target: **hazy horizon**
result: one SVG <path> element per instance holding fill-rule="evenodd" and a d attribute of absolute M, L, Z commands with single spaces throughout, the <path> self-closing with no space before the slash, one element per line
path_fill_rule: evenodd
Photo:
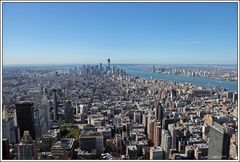
<path fill-rule="evenodd" d="M 184 63 L 186 64 L 182 63 L 155 63 L 157 64 L 151 63 L 111 63 L 111 65 L 214 65 L 231 66 L 237 66 L 237 64 L 207 64 L 201 63 L 203 64 L 199 63 L 197 64 L 191 63 L 193 64 L 189 63 Z M 50 65 L 56 66 L 54 65 L 58 66 L 71 65 L 100 65 L 98 64 L 102 63 L 102 65 L 107 65 L 107 63 L 100 62 L 98 63 L 64 63 L 60 64 L 62 63 L 54 64 L 46 64 L 42 63 L 38 64 L 6 64 L 4 65 L 3 63 L 3 66 L 52 66 Z"/>

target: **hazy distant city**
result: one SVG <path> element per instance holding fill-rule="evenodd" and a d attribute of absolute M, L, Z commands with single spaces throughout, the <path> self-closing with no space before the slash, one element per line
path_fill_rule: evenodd
<path fill-rule="evenodd" d="M 87 3 L 41 3 L 37 4 L 5 3 L 3 7 L 4 25 L 4 47 L 2 73 L 2 124 L 2 160 L 9 160 L 237 160 L 239 155 L 238 112 L 238 72 L 236 47 L 235 37 L 236 33 L 235 19 L 236 15 L 231 12 L 236 8 L 236 4 L 176 3 L 117 3 Z M 207 18 L 203 19 L 194 16 L 204 13 Z M 182 26 L 180 22 L 188 24 Z M 224 15 L 219 17 L 218 13 Z M 177 29 L 173 28 L 178 25 Z"/>
<path fill-rule="evenodd" d="M 91 65 L 81 65 L 70 68 L 62 66 L 45 66 L 3 67 L 3 140 L 4 144 L 9 142 L 15 147 L 5 146 L 12 151 L 4 154 L 6 159 L 37 159 L 41 160 L 58 159 L 100 159 L 117 160 L 140 159 L 144 160 L 169 159 L 237 159 L 237 103 L 238 97 L 236 91 L 230 91 L 222 87 L 214 88 L 198 86 L 188 83 L 180 83 L 172 81 L 160 80 L 150 78 L 144 79 L 137 76 L 129 75 L 126 71 L 135 67 L 143 67 L 142 71 L 148 71 L 154 75 L 167 71 L 174 75 L 187 75 L 207 77 L 228 80 L 234 80 L 236 73 L 234 69 L 215 72 L 214 67 L 210 66 L 203 70 L 167 68 L 158 68 L 153 64 L 151 69 L 138 65 L 120 65 L 127 70 L 120 69 L 116 66 L 112 67 L 108 58 L 107 64 Z M 231 83 L 236 84 L 236 80 Z"/>

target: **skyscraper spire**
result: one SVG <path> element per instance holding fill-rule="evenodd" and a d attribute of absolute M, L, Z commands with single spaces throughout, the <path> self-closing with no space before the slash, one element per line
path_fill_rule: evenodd
<path fill-rule="evenodd" d="M 111 69 L 110 64 L 110 58 L 108 58 L 107 61 L 107 71 L 109 71 Z"/>

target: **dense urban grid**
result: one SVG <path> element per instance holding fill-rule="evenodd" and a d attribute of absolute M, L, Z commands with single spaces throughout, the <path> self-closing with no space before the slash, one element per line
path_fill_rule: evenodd
<path fill-rule="evenodd" d="M 238 125 L 237 106 L 238 94 L 224 89 L 205 88 L 185 83 L 179 83 L 168 81 L 141 78 L 128 75 L 125 71 L 110 65 L 110 59 L 107 59 L 107 65 L 84 65 L 79 68 L 70 69 L 69 72 L 61 72 L 47 68 L 37 69 L 25 67 L 7 67 L 3 69 L 3 94 L 2 125 L 3 136 L 2 143 L 3 159 L 30 159 L 48 160 L 53 159 L 57 160 L 76 159 L 82 160 L 87 159 L 117 160 L 140 159 L 146 160 L 169 159 L 175 160 L 182 159 L 237 159 L 238 145 Z M 209 75 L 206 71 L 194 72 L 193 68 L 189 73 Z M 180 74 L 181 69 L 175 71 Z M 157 70 L 164 72 L 161 68 Z"/>

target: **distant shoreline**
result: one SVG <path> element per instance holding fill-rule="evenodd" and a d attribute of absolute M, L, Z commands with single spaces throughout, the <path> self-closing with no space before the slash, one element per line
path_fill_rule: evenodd
<path fill-rule="evenodd" d="M 86 64 L 80 63 L 82 64 L 8 64 L 4 65 L 4 64 L 1 66 L 6 67 L 36 67 L 40 66 L 38 67 L 51 66 L 71 66 L 88 65 L 100 65 L 96 63 L 84 63 Z M 151 64 L 135 63 L 117 63 L 115 64 L 110 64 L 113 65 L 146 65 L 144 66 L 150 65 L 148 66 L 155 65 L 168 65 L 168 66 L 170 65 L 175 66 L 173 65 L 178 66 L 195 66 L 193 65 L 198 66 L 237 66 L 237 64 L 179 64 L 181 63 L 177 64 L 169 64 L 171 63 L 167 64 L 168 63 L 164 64 Z M 106 63 L 104 64 L 103 62 L 103 65 L 106 65 Z"/>

